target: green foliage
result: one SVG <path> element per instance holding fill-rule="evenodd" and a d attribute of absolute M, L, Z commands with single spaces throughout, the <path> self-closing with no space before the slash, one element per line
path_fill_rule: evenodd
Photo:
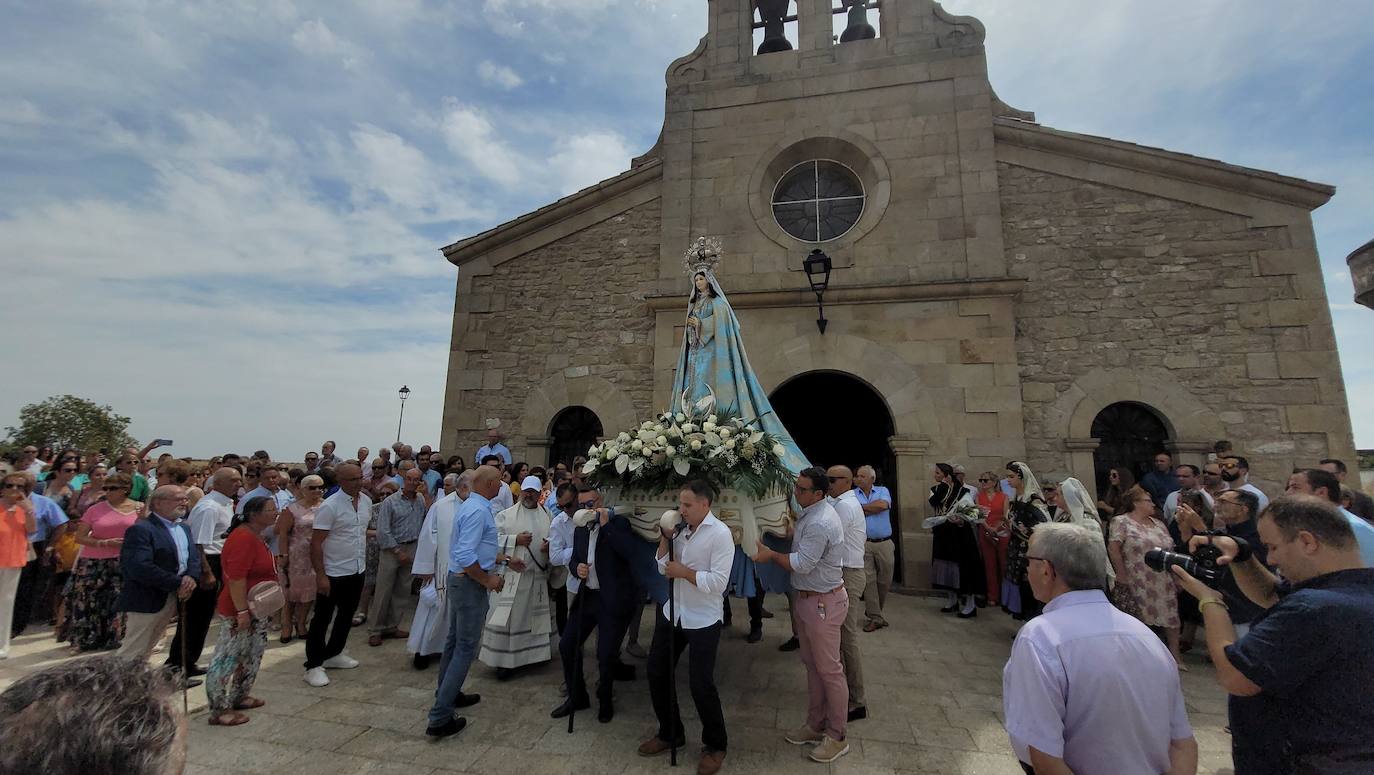
<path fill-rule="evenodd" d="M 112 454 L 129 446 L 140 446 L 127 432 L 130 418 L 116 413 L 112 407 L 68 394 L 50 397 L 42 402 L 25 405 L 19 412 L 19 427 L 6 427 L 8 436 L 7 445 L 19 446 L 31 444 L 39 447 L 50 445 L 56 450 L 69 447 L 85 450 L 107 449 Z"/>

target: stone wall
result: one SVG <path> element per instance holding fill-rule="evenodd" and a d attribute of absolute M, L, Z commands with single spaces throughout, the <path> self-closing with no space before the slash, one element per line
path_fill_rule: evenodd
<path fill-rule="evenodd" d="M 472 293 L 458 295 L 459 319 L 467 319 L 465 330 L 454 335 L 455 367 L 450 374 L 449 389 L 462 391 L 447 403 L 443 448 L 469 453 L 483 443 L 482 418 L 500 417 L 514 453 L 527 456 L 529 438 L 544 434 L 559 406 L 553 406 L 544 417 L 522 417 L 522 408 L 551 381 L 570 386 L 583 382 L 613 386 L 613 390 L 627 396 L 637 415 L 647 415 L 652 405 L 653 317 L 645 303 L 644 289 L 650 287 L 657 272 L 660 205 L 655 199 L 492 268 L 488 274 L 472 278 Z M 598 396 L 592 395 L 584 401 L 595 410 Z M 624 420 L 602 415 L 603 425 Z"/>
<path fill-rule="evenodd" d="M 1178 439 L 1193 442 L 1193 451 L 1219 433 L 1251 459 L 1252 477 L 1273 493 L 1295 463 L 1310 464 L 1350 443 L 1345 397 L 1324 300 L 1301 299 L 1298 275 L 1258 273 L 1256 256 L 1291 247 L 1288 227 L 1254 228 L 1247 217 L 1002 163 L 999 168 L 1005 239 L 1012 274 L 1028 282 L 1016 306 L 1016 333 L 1029 461 L 1038 471 L 1074 472 L 1064 396 L 1088 375 L 1098 375 L 1105 391 L 1119 386 L 1119 400 L 1140 400 L 1160 411 Z M 1323 417 L 1316 423 L 1293 422 L 1295 408 Z M 1314 251 L 1310 271 L 1321 272 Z"/>

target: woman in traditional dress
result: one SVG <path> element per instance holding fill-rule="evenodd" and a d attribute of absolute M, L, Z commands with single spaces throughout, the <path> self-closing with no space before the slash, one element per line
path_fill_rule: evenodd
<path fill-rule="evenodd" d="M 986 595 L 986 581 L 973 524 L 949 513 L 958 505 L 968 500 L 967 492 L 957 480 L 952 466 L 942 462 L 933 468 L 934 484 L 930 489 L 929 502 L 937 516 L 946 516 L 946 521 L 933 527 L 932 562 L 932 587 L 946 591 L 946 604 L 940 612 L 951 613 L 958 611 L 958 618 L 971 618 L 976 616 L 977 597 Z"/>
<path fill-rule="evenodd" d="M 1113 518 L 1109 530 L 1108 555 L 1116 574 L 1115 597 L 1120 607 L 1156 631 L 1163 630 L 1169 650 L 1182 670 L 1188 669 L 1181 664 L 1180 641 L 1180 620 L 1176 585 L 1172 573 L 1155 571 L 1147 566 L 1144 559 L 1146 552 L 1157 547 L 1172 548 L 1173 540 L 1166 526 L 1156 515 L 1157 509 L 1150 494 L 1137 484 L 1125 493 L 1125 502 L 1131 505 L 1128 511 Z"/>
<path fill-rule="evenodd" d="M 276 523 L 278 554 L 276 559 L 285 579 L 286 612 L 280 637 L 281 643 L 290 643 L 294 632 L 304 634 L 307 630 L 311 609 L 316 596 L 316 579 L 310 555 L 311 538 L 314 519 L 323 501 L 323 478 L 313 474 L 301 478 L 300 498 L 279 513 Z"/>
<path fill-rule="evenodd" d="M 1002 595 L 1003 607 L 1011 613 L 1015 619 L 1024 621 L 1037 615 L 1043 606 L 1034 597 L 1027 579 L 1027 549 L 1030 536 L 1035 526 L 1049 519 L 1047 506 L 1041 494 L 1041 486 L 1025 462 L 1014 461 L 1007 463 L 1007 480 L 1015 495 L 1009 505 L 1008 525 L 1010 534 L 1008 550 L 1007 575 L 1003 585 Z"/>

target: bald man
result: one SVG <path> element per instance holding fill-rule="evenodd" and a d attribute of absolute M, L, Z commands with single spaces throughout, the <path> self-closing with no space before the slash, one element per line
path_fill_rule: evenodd
<path fill-rule="evenodd" d="M 864 615 L 860 604 L 866 583 L 864 564 L 866 525 L 863 509 L 854 492 L 853 474 L 847 466 L 833 466 L 827 470 L 828 484 L 828 500 L 842 521 L 845 550 L 842 556 L 842 576 L 849 602 L 849 606 L 841 632 L 841 657 L 849 690 L 848 721 L 853 722 L 867 717 L 859 643 L 860 621 Z"/>
<path fill-rule="evenodd" d="M 334 469 L 339 491 L 324 501 L 315 517 L 311 541 L 311 559 L 316 578 L 317 590 L 313 617 L 306 638 L 305 682 L 317 688 L 331 683 L 326 670 L 357 668 L 359 661 L 343 653 L 363 589 L 366 564 L 366 532 L 371 514 L 372 501 L 363 490 L 362 468 L 358 465 L 346 463 Z"/>

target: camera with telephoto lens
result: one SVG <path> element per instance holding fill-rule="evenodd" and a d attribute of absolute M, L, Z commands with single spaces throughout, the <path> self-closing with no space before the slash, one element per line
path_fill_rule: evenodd
<path fill-rule="evenodd" d="M 1209 543 L 1199 546 L 1192 555 L 1174 552 L 1158 547 L 1147 551 L 1144 556 L 1145 565 L 1158 572 L 1167 572 L 1170 566 L 1179 566 L 1192 576 L 1207 585 L 1214 588 L 1220 584 L 1227 572 L 1225 567 L 1218 564 L 1217 560 L 1224 555 L 1220 548 Z"/>

